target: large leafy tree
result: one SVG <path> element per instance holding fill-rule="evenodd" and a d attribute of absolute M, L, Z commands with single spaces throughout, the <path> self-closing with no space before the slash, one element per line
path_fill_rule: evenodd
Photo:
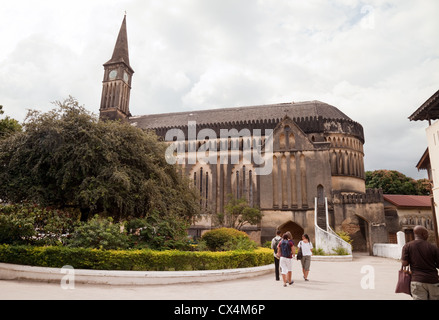
<path fill-rule="evenodd" d="M 397 171 L 393 170 L 378 170 L 374 171 L 366 171 L 366 188 L 381 188 L 384 194 L 391 194 L 414 195 L 429 195 L 429 184 L 427 179 L 416 180 L 412 178 L 408 177 L 401 173 Z"/>
<path fill-rule="evenodd" d="M 24 130 L 0 142 L 0 199 L 13 202 L 31 201 L 45 206 L 74 207 L 81 209 L 81 219 L 85 220 L 97 213 L 110 216 L 118 220 L 136 217 L 142 218 L 158 212 L 163 218 L 175 221 L 189 221 L 200 210 L 196 192 L 189 186 L 188 182 L 175 167 L 166 163 L 165 156 L 166 145 L 158 141 L 157 135 L 142 130 L 120 121 L 99 121 L 95 115 L 91 114 L 72 97 L 63 102 L 55 102 L 57 108 L 47 113 L 33 111 L 29 113 L 24 123 Z"/>

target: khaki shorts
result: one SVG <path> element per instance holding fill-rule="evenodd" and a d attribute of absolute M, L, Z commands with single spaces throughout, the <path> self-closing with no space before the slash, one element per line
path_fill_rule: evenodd
<path fill-rule="evenodd" d="M 309 271 L 310 269 L 311 260 L 311 256 L 303 256 L 301 260 L 302 268 L 303 269 L 306 271 Z"/>
<path fill-rule="evenodd" d="M 439 300 L 439 283 L 434 284 L 424 283 L 412 281 L 411 284 L 411 292 L 414 300 Z"/>

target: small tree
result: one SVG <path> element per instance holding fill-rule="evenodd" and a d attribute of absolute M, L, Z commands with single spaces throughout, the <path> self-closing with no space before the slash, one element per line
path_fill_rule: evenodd
<path fill-rule="evenodd" d="M 19 132 L 23 129 L 22 128 L 18 121 L 7 116 L 3 119 L 0 119 L 0 140 L 8 137 L 12 134 Z M 0 105 L 0 115 L 4 114 L 3 107 L 4 106 Z"/>
<path fill-rule="evenodd" d="M 244 227 L 243 226 L 248 224 L 253 225 L 260 223 L 262 219 L 263 215 L 260 209 L 250 206 L 245 198 L 238 199 L 230 197 L 231 198 L 225 208 L 225 214 L 217 214 L 218 223 L 224 227 L 233 228 L 240 230 Z"/>

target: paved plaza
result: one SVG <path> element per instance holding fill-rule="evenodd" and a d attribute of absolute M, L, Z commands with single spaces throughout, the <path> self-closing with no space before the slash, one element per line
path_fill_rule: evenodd
<path fill-rule="evenodd" d="M 0 299 L 53 300 L 164 300 L 411 300 L 411 296 L 394 293 L 400 263 L 396 260 L 370 256 L 363 254 L 355 254 L 352 262 L 336 262 L 314 261 L 311 266 L 310 281 L 305 283 L 302 275 L 300 262 L 294 260 L 293 276 L 294 284 L 284 288 L 282 282 L 274 280 L 274 273 L 248 279 L 203 283 L 164 285 L 136 286 L 121 286 L 76 284 L 74 289 L 67 290 L 62 288 L 61 284 L 51 283 L 11 281 L 0 281 Z"/>

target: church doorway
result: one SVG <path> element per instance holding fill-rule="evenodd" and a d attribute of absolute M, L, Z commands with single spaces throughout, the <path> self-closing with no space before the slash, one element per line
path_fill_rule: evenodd
<path fill-rule="evenodd" d="M 406 229 L 404 230 L 406 243 L 410 242 L 411 241 L 415 240 L 414 233 L 413 229 Z"/>
<path fill-rule="evenodd" d="M 304 229 L 293 221 L 289 221 L 283 224 L 284 225 L 279 226 L 279 230 L 281 231 L 281 235 L 288 231 L 291 232 L 295 246 L 297 246 L 298 242 L 301 241 L 302 237 L 304 233 Z"/>
<path fill-rule="evenodd" d="M 353 246 L 355 251 L 369 252 L 369 254 L 372 254 L 372 248 L 370 243 L 369 226 L 369 222 L 365 219 L 359 215 L 355 215 L 358 219 L 359 232 L 357 232 L 357 236 L 354 240 Z"/>

